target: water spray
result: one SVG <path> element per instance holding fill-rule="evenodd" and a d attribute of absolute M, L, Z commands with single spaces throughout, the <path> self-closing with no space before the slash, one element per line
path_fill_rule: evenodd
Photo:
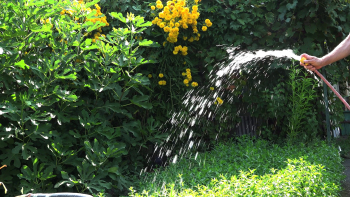
<path fill-rule="evenodd" d="M 345 100 L 334 88 L 325 78 L 323 78 L 325 77 L 316 70 L 313 71 L 328 85 L 328 86 L 337 96 L 343 103 L 346 107 L 349 111 L 350 110 L 350 106 Z M 304 59 L 305 60 L 307 59 L 304 57 L 299 61 L 302 63 L 304 63 Z M 307 65 L 309 64 L 304 64 Z"/>

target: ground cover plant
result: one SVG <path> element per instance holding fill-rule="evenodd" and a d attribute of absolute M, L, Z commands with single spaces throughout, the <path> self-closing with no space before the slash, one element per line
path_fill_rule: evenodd
<path fill-rule="evenodd" d="M 343 168 L 338 148 L 333 145 L 329 146 L 323 141 L 316 140 L 307 145 L 303 144 L 286 144 L 282 145 L 272 144 L 264 140 L 253 140 L 246 137 L 242 137 L 236 142 L 218 143 L 211 152 L 196 154 L 192 154 L 190 157 L 181 159 L 164 169 L 157 170 L 153 173 L 149 173 L 144 175 L 139 183 L 134 185 L 131 189 L 130 196 L 247 196 L 336 196 L 341 189 L 340 185 L 341 181 L 344 177 L 342 174 Z"/>

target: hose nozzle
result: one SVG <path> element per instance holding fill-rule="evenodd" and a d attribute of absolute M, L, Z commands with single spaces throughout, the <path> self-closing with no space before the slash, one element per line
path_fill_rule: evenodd
<path fill-rule="evenodd" d="M 305 56 L 304 58 L 303 56 L 300 61 L 302 63 L 304 63 L 304 60 L 306 60 Z M 309 64 L 304 64 L 307 66 Z"/>

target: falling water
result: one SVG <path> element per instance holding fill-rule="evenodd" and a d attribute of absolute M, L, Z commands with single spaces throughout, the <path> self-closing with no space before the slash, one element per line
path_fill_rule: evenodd
<path fill-rule="evenodd" d="M 215 65 L 219 70 L 214 72 L 209 73 L 210 85 L 206 86 L 199 86 L 195 89 L 189 90 L 184 97 L 183 103 L 188 110 L 177 112 L 173 112 L 172 118 L 167 121 L 166 125 L 171 125 L 171 129 L 164 131 L 170 134 L 165 142 L 157 145 L 155 150 L 152 154 L 148 155 L 150 164 L 154 158 L 159 159 L 166 158 L 164 165 L 175 163 L 184 158 L 193 157 L 197 159 L 199 149 L 208 149 L 209 145 L 203 136 L 208 132 L 203 129 L 202 136 L 195 135 L 194 129 L 202 129 L 211 124 L 215 119 L 220 121 L 227 121 L 232 116 L 244 113 L 240 108 L 236 114 L 229 114 L 229 111 L 218 114 L 219 106 L 214 105 L 215 98 L 223 96 L 224 92 L 230 91 L 234 95 L 237 88 L 230 89 L 233 83 L 232 76 L 236 76 L 242 70 L 248 70 L 248 72 L 257 73 L 268 76 L 269 67 L 267 69 L 255 67 L 251 69 L 247 69 L 247 65 L 254 65 L 258 62 L 267 60 L 266 63 L 271 62 L 271 60 L 287 59 L 291 59 L 299 61 L 300 57 L 291 50 L 269 51 L 239 52 L 235 52 L 234 48 L 226 50 L 230 54 L 227 62 Z M 232 128 L 218 128 L 216 137 L 223 131 L 235 129 L 236 125 L 232 125 Z M 224 102 L 232 104 L 233 98 L 227 98 Z M 260 83 L 259 79 L 256 84 L 251 88 L 258 88 Z M 151 165 L 148 169 L 144 169 L 141 174 L 155 167 Z M 175 147 L 180 147 L 178 152 L 174 153 Z M 210 87 L 214 87 L 215 91 L 208 91 Z M 253 73 L 247 77 L 256 77 Z"/>

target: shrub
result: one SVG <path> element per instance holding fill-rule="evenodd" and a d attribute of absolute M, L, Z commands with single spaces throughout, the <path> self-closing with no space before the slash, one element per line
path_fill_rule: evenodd
<path fill-rule="evenodd" d="M 0 177 L 9 189 L 9 195 L 14 196 L 22 189 L 23 193 L 66 191 L 73 191 L 87 193 L 116 190 L 120 193 L 130 186 L 132 175 L 137 173 L 143 165 L 144 159 L 139 153 L 141 147 L 145 147 L 149 142 L 154 143 L 165 137 L 156 130 L 160 123 L 151 116 L 141 119 L 138 111 L 152 109 L 152 105 L 149 101 L 149 78 L 136 70 L 138 67 L 151 62 L 142 57 L 143 47 L 158 47 L 155 43 L 147 39 L 140 41 L 134 39 L 135 34 L 141 33 L 152 24 L 141 17 L 128 14 L 125 19 L 121 13 L 114 12 L 110 15 L 127 24 L 122 28 L 116 27 L 110 32 L 104 34 L 103 29 L 109 25 L 97 2 L 40 0 L 32 1 L 6 1 L 0 3 L 0 37 L 2 41 L 0 49 L 1 64 L 0 69 L 0 124 L 1 148 L 0 155 L 1 161 L 9 167 Z"/>

